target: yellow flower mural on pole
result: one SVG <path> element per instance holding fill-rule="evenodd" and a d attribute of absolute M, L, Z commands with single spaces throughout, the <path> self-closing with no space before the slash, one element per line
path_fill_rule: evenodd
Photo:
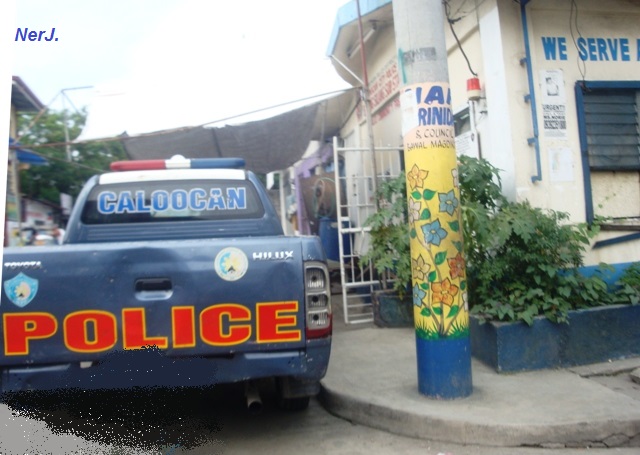
<path fill-rule="evenodd" d="M 405 87 L 402 106 L 405 125 L 411 121 L 415 125 L 404 135 L 405 161 L 409 170 L 406 175 L 411 244 L 414 313 L 416 324 L 416 336 L 426 340 L 468 337 L 468 311 L 466 303 L 466 277 L 461 228 L 460 198 L 453 126 L 453 115 L 450 108 L 450 91 L 447 84 L 434 84 L 424 83 Z"/>
<path fill-rule="evenodd" d="M 423 170 L 418 168 L 418 166 L 414 164 L 414 165 L 409 173 L 407 173 L 407 178 L 410 188 L 423 188 L 424 179 L 426 179 L 428 175 L 428 171 Z"/>
<path fill-rule="evenodd" d="M 448 278 L 441 282 L 432 283 L 431 287 L 433 294 L 433 299 L 434 303 L 441 303 L 450 307 L 451 307 L 454 302 L 454 297 L 458 294 L 459 288 L 456 286 L 451 284 L 450 280 Z"/>
<path fill-rule="evenodd" d="M 455 143 L 454 116 L 451 107 L 445 29 L 446 19 L 442 2 L 437 0 L 412 1 L 394 0 L 393 7 L 399 73 L 402 83 L 400 98 L 405 159 L 410 231 L 410 241 L 418 382 L 418 390 L 427 396 L 440 399 L 467 397 L 472 392 L 469 317 L 465 299 L 467 282 L 464 261 L 459 187 Z"/>

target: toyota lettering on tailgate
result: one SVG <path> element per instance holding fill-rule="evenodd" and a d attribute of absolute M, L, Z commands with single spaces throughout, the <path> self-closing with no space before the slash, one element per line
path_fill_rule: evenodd
<path fill-rule="evenodd" d="M 242 304 L 232 303 L 215 304 L 205 308 L 197 314 L 194 306 L 171 306 L 171 333 L 147 333 L 146 308 L 138 307 L 122 309 L 120 332 L 116 315 L 108 311 L 87 309 L 73 312 L 62 318 L 47 312 L 3 313 L 4 355 L 9 356 L 26 356 L 35 345 L 46 342 L 61 331 L 64 344 L 69 351 L 83 353 L 98 353 L 118 347 L 125 349 L 138 349 L 152 345 L 162 349 L 195 347 L 198 340 L 212 346 L 232 346 L 241 344 L 253 338 L 257 344 L 301 341 L 302 336 L 297 317 L 299 305 L 297 301 L 257 302 L 254 311 Z"/>

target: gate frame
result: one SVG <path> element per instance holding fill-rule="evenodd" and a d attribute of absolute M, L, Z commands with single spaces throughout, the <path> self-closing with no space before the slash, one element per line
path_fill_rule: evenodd
<path fill-rule="evenodd" d="M 370 261 L 365 267 L 360 267 L 360 258 L 364 254 L 361 250 L 369 241 L 371 228 L 363 225 L 367 218 L 377 210 L 377 203 L 375 192 L 378 182 L 397 177 L 401 171 L 393 175 L 387 171 L 382 175 L 377 174 L 379 168 L 402 168 L 403 147 L 375 147 L 372 152 L 377 154 L 376 160 L 371 160 L 371 148 L 355 147 L 338 147 L 338 137 L 333 137 L 333 152 L 336 193 L 338 239 L 339 249 L 339 261 L 344 322 L 348 324 L 358 324 L 373 322 L 373 304 L 371 298 L 372 292 L 380 286 L 380 280 L 374 277 L 374 269 Z M 361 167 L 363 175 L 342 176 L 340 173 L 339 158 L 344 157 L 346 169 L 347 154 L 360 152 Z M 346 194 L 343 202 L 343 188 L 347 189 L 347 181 L 349 177 L 364 184 L 360 186 L 365 189 L 364 204 L 349 204 L 349 198 Z M 373 162 L 374 168 L 371 176 L 366 174 L 370 167 L 366 161 Z M 345 251 L 345 239 L 349 242 L 348 255 Z M 362 220 L 360 213 L 362 209 L 368 214 Z M 352 225 L 351 219 L 356 219 L 356 226 Z M 398 157 L 386 152 L 397 152 Z M 392 160 L 397 160 L 397 166 L 393 166 Z M 385 152 L 380 160 L 380 152 Z M 362 200 L 362 195 L 358 194 L 358 199 Z M 354 239 L 358 237 L 357 245 Z"/>

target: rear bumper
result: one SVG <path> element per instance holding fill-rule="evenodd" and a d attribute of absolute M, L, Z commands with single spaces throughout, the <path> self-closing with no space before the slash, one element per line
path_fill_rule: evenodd
<path fill-rule="evenodd" d="M 120 352 L 114 353 L 99 363 L 88 365 L 80 362 L 54 365 L 2 368 L 0 377 L 2 393 L 28 390 L 50 390 L 62 388 L 97 389 L 113 389 L 137 387 L 177 387 L 202 386 L 273 377 L 291 377 L 304 382 L 318 381 L 324 377 L 329 361 L 331 342 L 330 338 L 308 341 L 306 349 L 301 351 L 282 351 L 251 353 L 239 353 L 225 357 L 174 358 L 164 355 L 161 351 L 154 349 Z"/>

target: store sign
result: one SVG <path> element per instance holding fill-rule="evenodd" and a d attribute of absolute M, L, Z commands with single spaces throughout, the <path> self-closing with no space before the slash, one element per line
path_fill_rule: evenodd
<path fill-rule="evenodd" d="M 397 96 L 399 92 L 400 84 L 400 80 L 398 72 L 398 64 L 395 58 L 388 61 L 373 77 L 369 87 L 369 94 L 373 116 L 372 123 L 375 124 L 382 120 L 395 110 L 400 108 L 400 101 Z M 364 121 L 364 110 L 359 106 L 357 112 L 357 117 L 359 121 Z"/>
<path fill-rule="evenodd" d="M 578 37 L 575 42 L 579 58 L 584 61 L 607 62 L 611 61 L 620 62 L 640 61 L 640 39 L 592 37 Z M 544 53 L 545 59 L 554 61 L 559 60 L 568 60 L 568 47 L 567 43 L 568 39 L 565 37 L 542 36 L 541 40 Z"/>
<path fill-rule="evenodd" d="M 400 82 L 398 72 L 397 63 L 396 59 L 392 59 L 377 73 L 375 75 L 369 89 L 370 93 L 371 105 L 372 111 L 375 111 L 387 102 L 393 97 L 397 95 L 400 86 Z"/>

